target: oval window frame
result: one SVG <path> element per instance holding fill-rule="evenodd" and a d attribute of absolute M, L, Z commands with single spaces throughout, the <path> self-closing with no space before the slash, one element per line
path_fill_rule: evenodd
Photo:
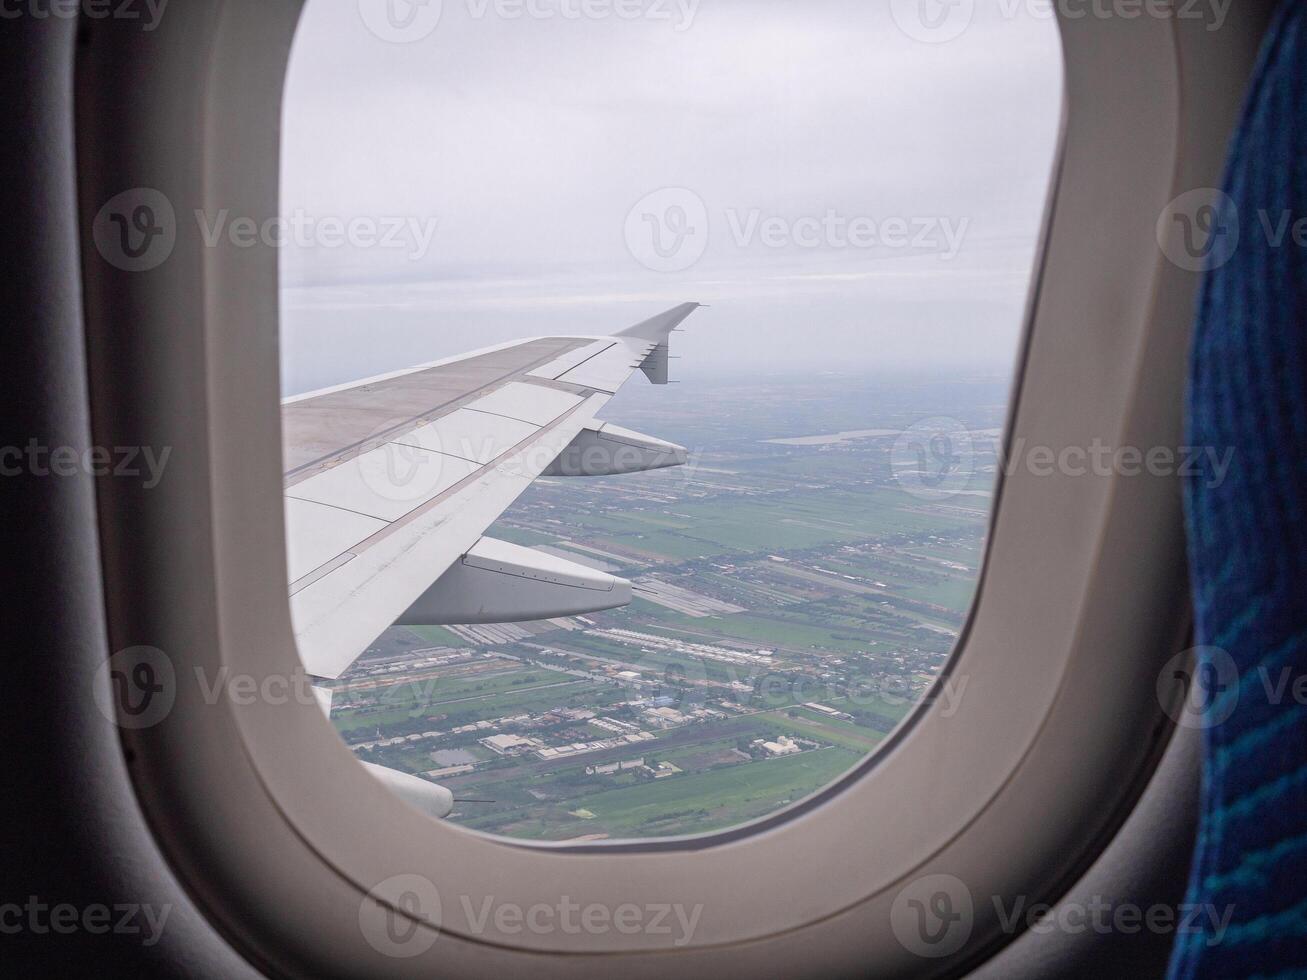
<path fill-rule="evenodd" d="M 130 274 L 97 260 L 89 230 L 99 206 L 126 187 L 159 188 L 183 216 L 191 211 L 277 214 L 279 110 L 263 96 L 281 88 L 300 0 L 204 0 L 176 10 L 149 36 L 110 21 L 87 23 L 77 67 L 79 170 L 93 423 L 97 444 L 174 446 L 168 479 L 151 490 L 99 481 L 102 551 L 112 650 L 148 643 L 166 652 L 183 680 L 201 670 L 209 684 L 179 683 L 168 717 L 148 729 L 121 728 L 142 808 L 179 875 L 227 936 L 255 962 L 275 972 L 480 972 L 525 966 L 561 974 L 664 971 L 671 955 L 685 968 L 742 967 L 816 974 L 859 966 L 901 975 L 938 974 L 1006 940 L 992 902 L 976 901 L 967 944 L 940 959 L 916 956 L 894 935 L 892 905 L 905 884 L 938 873 L 969 883 L 975 895 L 1050 897 L 1080 871 L 1122 821 L 1150 773 L 1171 729 L 1154 692 L 1158 669 L 1182 646 L 1188 622 L 1179 484 L 1174 479 L 1035 475 L 1018 467 L 1000 482 L 979 594 L 945 676 L 968 684 L 953 714 L 943 717 L 948 698 L 927 698 L 873 757 L 830 787 L 780 813 L 726 832 L 679 840 L 587 845 L 525 845 L 429 820 L 385 791 L 356 761 L 312 703 L 211 698 L 212 679 L 247 675 L 258 685 L 298 674 L 284 585 L 279 409 L 276 250 L 205 245 L 186 220 L 165 269 Z M 1220 32 L 1177 18 L 1060 18 L 1065 72 L 1063 135 L 1007 432 L 1007 445 L 1087 446 L 1094 437 L 1125 446 L 1179 446 L 1180 404 L 1196 276 L 1165 261 L 1154 236 L 1157 217 L 1182 190 L 1215 184 L 1239 102 L 1229 79 L 1249 76 L 1269 3 L 1233 8 Z M 581 906 L 661 905 L 703 909 L 687 942 L 648 933 L 511 930 L 492 917 L 476 925 L 485 898 L 518 906 L 557 905 L 563 895 Z M 435 883 L 443 900 L 408 923 L 434 940 L 413 957 L 392 957 L 364 940 L 369 914 L 404 916 L 381 885 L 410 874 Z M 120 100 L 124 79 L 135 81 L 134 101 Z"/>

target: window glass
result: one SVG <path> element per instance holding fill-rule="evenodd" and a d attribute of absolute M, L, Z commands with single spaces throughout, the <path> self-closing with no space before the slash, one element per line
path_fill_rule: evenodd
<path fill-rule="evenodd" d="M 385 384 L 335 410 L 315 392 L 527 337 L 605 337 L 687 301 L 702 303 L 670 338 L 669 385 L 651 384 L 639 369 L 602 409 L 598 420 L 686 447 L 685 465 L 607 476 L 541 476 L 484 531 L 485 535 L 633 583 L 633 600 L 614 609 L 516 622 L 385 622 L 358 644 L 359 659 L 339 678 L 326 678 L 334 726 L 360 759 L 451 789 L 457 801 L 448 819 L 485 832 L 542 840 L 650 838 L 717 831 L 771 813 L 820 789 L 873 753 L 928 689 L 947 660 L 975 593 L 998 471 L 997 454 L 1060 121 L 1061 61 L 1053 18 L 1028 5 L 742 0 L 473 0 L 426 3 L 312 0 L 298 32 L 284 108 L 281 362 L 286 411 L 288 524 L 294 534 L 315 502 L 300 482 L 309 414 L 320 436 L 349 429 L 334 411 L 365 412 L 370 439 L 406 415 Z M 403 514 L 341 514 L 324 524 L 350 540 L 306 559 L 290 541 L 292 610 L 298 594 L 342 566 L 338 553 Z M 408 427 L 429 423 L 458 402 L 456 389 Z M 497 383 L 481 360 L 468 385 Z M 383 483 L 414 459 L 388 457 Z"/>

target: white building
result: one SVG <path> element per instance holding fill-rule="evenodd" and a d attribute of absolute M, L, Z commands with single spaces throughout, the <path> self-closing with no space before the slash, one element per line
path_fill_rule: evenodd
<path fill-rule="evenodd" d="M 480 743 L 500 755 L 515 755 L 540 748 L 542 744 L 538 739 L 510 734 L 500 734 L 480 739 Z"/>
<path fill-rule="evenodd" d="M 799 753 L 802 749 L 794 740 L 787 736 L 781 736 L 775 741 L 763 741 L 762 746 L 769 756 L 776 757 Z"/>

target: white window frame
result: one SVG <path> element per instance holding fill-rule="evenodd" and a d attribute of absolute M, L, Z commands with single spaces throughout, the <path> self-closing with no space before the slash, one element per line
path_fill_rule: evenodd
<path fill-rule="evenodd" d="M 194 0 L 173 6 L 152 34 L 110 21 L 91 23 L 78 60 L 78 140 L 84 229 L 104 202 L 126 188 L 148 186 L 166 193 L 179 215 L 176 249 L 162 268 L 129 274 L 98 260 L 88 230 L 83 235 L 91 393 L 96 445 L 172 446 L 167 479 L 150 490 L 107 479 L 99 484 L 102 548 L 112 647 L 158 646 L 177 668 L 176 702 L 163 722 L 121 733 L 143 809 L 180 877 L 230 940 L 261 967 L 294 974 L 480 975 L 529 968 L 543 976 L 702 974 L 724 967 L 774 975 L 833 975 L 849 970 L 907 976 L 949 972 L 1006 940 L 991 901 L 977 900 L 970 942 L 950 958 L 922 959 L 895 939 L 889 910 L 903 884 L 930 873 L 956 875 L 981 894 L 1050 899 L 1089 862 L 1133 805 L 1171 731 L 1154 691 L 1158 669 L 1183 645 L 1188 620 L 1179 480 L 1035 474 L 1020 467 L 1000 484 L 978 598 L 945 676 L 967 681 L 955 714 L 946 699 L 927 699 L 868 762 L 808 800 L 736 830 L 683 840 L 578 846 L 521 844 L 425 818 L 366 773 L 313 704 L 207 700 L 192 676 L 294 677 L 298 664 L 285 593 L 279 412 L 277 256 L 274 248 L 203 247 L 193 211 L 277 214 L 280 92 L 301 0 Z M 1270 4 L 1234 4 L 1219 31 L 1182 18 L 1062 18 L 1065 122 L 1006 438 L 1032 446 L 1181 445 L 1181 403 L 1196 276 L 1165 261 L 1154 235 L 1159 214 L 1182 191 L 1218 183 L 1223 154 Z M 692 938 L 646 934 L 506 931 L 469 922 L 464 903 L 557 904 L 564 895 L 579 905 L 670 904 L 703 908 Z M 438 940 L 414 957 L 388 957 L 366 941 L 360 922 L 378 910 L 368 891 L 402 875 L 419 875 L 439 888 Z"/>

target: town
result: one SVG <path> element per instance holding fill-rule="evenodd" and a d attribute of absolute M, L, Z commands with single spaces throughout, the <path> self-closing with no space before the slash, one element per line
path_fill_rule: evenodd
<path fill-rule="evenodd" d="M 627 478 L 537 481 L 490 533 L 631 578 L 637 597 L 628 607 L 569 619 L 482 626 L 394 627 L 378 639 L 335 688 L 332 721 L 358 756 L 448 785 L 460 801 L 450 819 L 477 830 L 517 837 L 562 840 L 619 839 L 701 833 L 761 817 L 815 792 L 860 765 L 926 694 L 946 663 L 977 585 L 995 468 L 992 446 L 975 455 L 969 492 L 930 497 L 904 492 L 890 463 L 893 440 L 922 413 L 946 409 L 979 435 L 997 430 L 1004 397 L 1000 386 L 984 384 L 873 386 L 855 379 L 793 381 L 785 399 L 750 383 L 704 385 L 694 398 L 701 411 L 679 415 L 664 402 L 647 401 L 648 425 L 693 447 L 690 466 Z M 639 422 L 642 403 L 639 388 L 623 405 L 623 417 Z M 818 415 L 834 437 L 811 436 Z"/>

